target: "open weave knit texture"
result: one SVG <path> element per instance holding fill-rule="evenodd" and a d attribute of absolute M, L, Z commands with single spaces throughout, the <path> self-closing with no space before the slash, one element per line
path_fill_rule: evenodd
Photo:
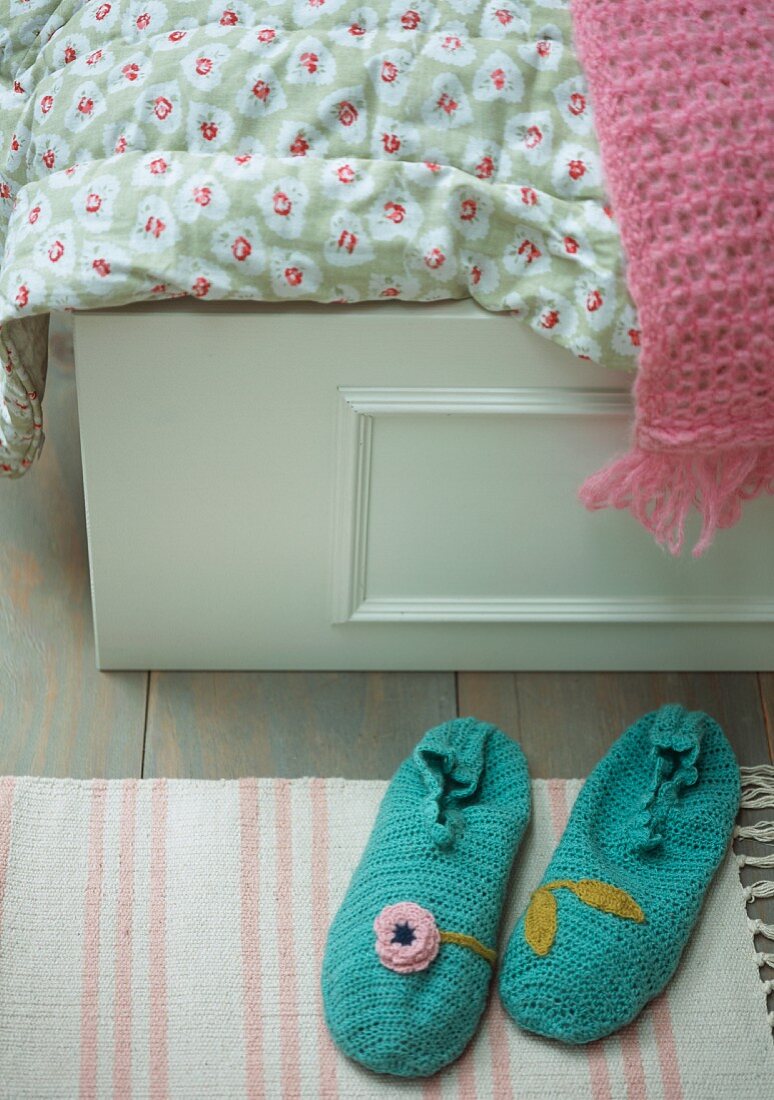
<path fill-rule="evenodd" d="M 249 779 L 234 782 L 139 780 L 81 782 L 22 778 L 0 780 L 0 1094 L 4 1099 L 135 1098 L 361 1100 L 408 1098 L 464 1100 L 723 1100 L 767 1097 L 774 1077 L 774 1051 L 736 864 L 730 852 L 710 889 L 707 902 L 673 981 L 633 1024 L 617 1035 L 586 1047 L 569 1047 L 535 1038 L 511 1024 L 494 995 L 473 1041 L 459 1061 L 428 1082 L 378 1078 L 337 1052 L 323 1021 L 319 976 L 326 933 L 369 838 L 386 782 Z M 539 780 L 532 783 L 533 813 L 507 897 L 502 943 L 539 882 L 580 788 L 579 781 Z M 772 852 L 773 833 L 767 843 L 755 842 L 757 852 Z M 756 895 L 773 874 L 762 869 Z"/>
<path fill-rule="evenodd" d="M 471 1039 L 485 1006 L 493 971 L 492 964 L 465 944 L 442 942 L 435 957 L 422 959 L 424 965 L 407 974 L 386 966 L 375 950 L 374 921 L 385 907 L 406 901 L 422 908 L 441 930 L 472 937 L 486 948 L 495 950 L 510 867 L 530 815 L 530 788 L 526 762 L 519 745 L 493 726 L 471 718 L 454 720 L 429 731 L 398 770 L 386 794 L 364 855 L 330 930 L 322 975 L 326 1020 L 341 1050 L 371 1069 L 406 1077 L 429 1076 L 459 1056 Z"/>
<path fill-rule="evenodd" d="M 674 553 L 681 551 L 687 514 L 698 509 L 704 524 L 693 555 L 706 550 L 716 530 L 737 522 L 743 500 L 774 490 L 774 383 L 771 252 L 774 199 L 774 84 L 769 75 L 774 46 L 774 8 L 769 0 L 734 0 L 726 5 L 702 0 L 572 0 L 576 43 L 591 90 L 605 173 L 627 258 L 627 281 L 638 311 L 641 333 L 633 446 L 629 453 L 587 480 L 580 493 L 587 506 L 626 508 Z"/>
<path fill-rule="evenodd" d="M 631 1021 L 664 987 L 674 971 L 697 918 L 709 884 L 728 847 L 740 796 L 739 771 L 734 754 L 720 727 L 705 714 L 670 705 L 640 719 L 620 737 L 591 773 L 575 804 L 570 821 L 541 883 L 508 943 L 500 976 L 500 991 L 507 1010 L 520 1025 L 545 1036 L 582 1044 L 612 1033 Z"/>

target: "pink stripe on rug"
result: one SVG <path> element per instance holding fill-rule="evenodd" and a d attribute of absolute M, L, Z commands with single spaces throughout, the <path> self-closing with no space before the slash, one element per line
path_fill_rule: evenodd
<path fill-rule="evenodd" d="M 292 917 L 294 907 L 291 799 L 291 787 L 288 779 L 276 779 L 274 786 L 276 800 L 275 815 L 277 898 L 276 911 L 281 924 L 278 936 L 278 948 L 280 968 L 279 1002 L 282 1091 L 284 1096 L 295 1098 L 301 1094 L 298 983 L 294 928 Z"/>
<path fill-rule="evenodd" d="M 8 864 L 10 852 L 12 827 L 13 800 L 15 783 L 14 777 L 0 777 L 0 941 L 2 934 L 3 907 Z"/>
<path fill-rule="evenodd" d="M 636 1019 L 619 1032 L 624 1076 L 626 1087 L 627 1100 L 646 1100 L 647 1090 L 645 1074 L 638 1032 L 638 1023 Z"/>
<path fill-rule="evenodd" d="M 330 918 L 330 897 L 329 884 L 330 862 L 330 838 L 326 782 L 321 779 L 313 779 L 310 784 L 310 794 L 312 810 L 312 847 L 314 854 L 312 862 L 313 937 L 318 976 L 321 970 Z M 336 1050 L 324 1021 L 321 984 L 317 982 L 317 998 L 319 1019 L 318 1030 L 318 1045 L 320 1069 L 319 1086 L 322 1100 L 333 1100 L 338 1094 L 336 1060 Z"/>
<path fill-rule="evenodd" d="M 152 1100 L 165 1100 L 169 1090 L 167 961 L 166 944 L 167 889 L 166 885 L 168 792 L 166 779 L 155 779 L 153 783 L 151 798 L 151 850 L 149 936 L 150 1002 L 150 1092 Z"/>
<path fill-rule="evenodd" d="M 612 1100 L 612 1093 L 609 1069 L 605 1050 L 601 1041 L 586 1047 L 592 1095 L 595 1100 Z M 570 808 L 567 800 L 568 784 L 566 780 L 548 780 L 547 784 L 553 829 L 557 843 L 560 839 L 570 816 Z"/>
<path fill-rule="evenodd" d="M 665 991 L 652 1002 L 649 1010 L 656 1041 L 661 1075 L 664 1100 L 683 1100 L 683 1092 L 676 1044 L 667 992 Z"/>
<path fill-rule="evenodd" d="M 83 968 L 81 1016 L 80 1080 L 79 1088 L 81 1100 L 89 1100 L 96 1097 L 96 1078 L 97 1072 L 100 917 L 103 871 L 103 842 L 107 789 L 107 783 L 103 780 L 95 780 L 91 785 L 91 804 L 88 841 L 87 872 L 84 903 Z"/>
<path fill-rule="evenodd" d="M 258 786 L 254 777 L 239 780 L 241 864 L 241 948 L 242 960 L 246 1090 L 247 1100 L 261 1100 L 264 1094 L 263 1073 L 263 1035 L 261 1011 L 261 967 L 259 929 L 259 855 Z"/>
<path fill-rule="evenodd" d="M 132 958 L 133 952 L 132 936 L 133 932 L 132 918 L 134 899 L 134 857 L 135 819 L 138 779 L 127 779 L 122 786 L 122 798 L 119 849 L 119 859 L 116 931 L 114 1052 L 113 1077 L 114 1100 L 121 1100 L 131 1097 Z"/>

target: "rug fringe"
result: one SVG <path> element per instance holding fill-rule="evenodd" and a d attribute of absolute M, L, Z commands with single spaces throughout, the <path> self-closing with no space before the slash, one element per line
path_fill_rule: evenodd
<path fill-rule="evenodd" d="M 740 768 L 741 784 L 740 809 L 757 809 L 774 807 L 774 766 L 770 765 Z M 737 825 L 734 830 L 734 839 L 751 840 L 763 845 L 774 845 L 774 821 L 761 820 L 749 825 Z M 746 906 L 762 898 L 774 898 L 774 880 L 760 880 L 742 888 Z M 774 868 L 774 850 L 759 856 L 739 853 L 736 858 L 740 868 L 746 866 L 762 868 Z M 748 916 L 747 923 L 753 938 L 757 935 L 774 942 L 774 925 L 765 922 L 759 918 Z M 755 957 L 758 967 L 774 969 L 774 951 L 756 951 Z M 767 979 L 762 981 L 764 997 L 768 999 L 774 992 L 774 981 Z M 774 1031 L 774 1010 L 767 1013 L 768 1024 Z"/>
<path fill-rule="evenodd" d="M 590 511 L 610 507 L 630 510 L 634 517 L 664 546 L 674 555 L 679 555 L 683 547 L 685 524 L 691 512 L 697 511 L 703 519 L 701 533 L 692 551 L 694 557 L 700 557 L 711 544 L 717 529 L 731 527 L 740 519 L 742 503 L 765 492 L 774 493 L 774 446 L 743 447 L 711 453 L 692 453 L 646 450 L 635 446 L 631 451 L 589 477 L 580 488 L 579 498 Z"/>

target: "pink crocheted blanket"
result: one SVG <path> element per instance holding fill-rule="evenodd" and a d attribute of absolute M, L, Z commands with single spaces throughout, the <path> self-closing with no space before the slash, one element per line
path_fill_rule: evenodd
<path fill-rule="evenodd" d="M 675 554 L 681 550 L 686 516 L 696 508 L 704 523 L 693 553 L 698 556 L 710 543 L 716 530 L 736 523 L 743 500 L 774 490 L 774 337 L 771 263 L 774 153 L 774 4 L 769 0 L 573 0 L 576 45 L 589 81 L 608 186 L 627 258 L 627 280 L 638 310 L 641 330 L 634 438 L 630 452 L 590 478 L 580 493 L 588 508 L 629 508 L 638 520 Z"/>

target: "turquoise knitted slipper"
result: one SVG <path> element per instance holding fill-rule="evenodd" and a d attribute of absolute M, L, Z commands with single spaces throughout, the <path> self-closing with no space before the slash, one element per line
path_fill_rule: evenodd
<path fill-rule="evenodd" d="M 530 791 L 526 762 L 519 746 L 496 728 L 467 717 L 430 730 L 395 775 L 383 799 L 369 842 L 329 933 L 322 974 L 325 1017 L 333 1038 L 344 1053 L 374 1071 L 406 1077 L 429 1076 L 458 1057 L 471 1039 L 484 1008 L 493 971 L 498 927 L 511 864 L 529 817 Z"/>
<path fill-rule="evenodd" d="M 671 978 L 701 907 L 707 887 L 728 846 L 740 797 L 739 771 L 734 754 L 720 727 L 707 715 L 671 705 L 643 717 L 620 738 L 593 771 L 580 792 L 565 831 L 543 879 L 507 945 L 500 978 L 500 994 L 506 1010 L 521 1027 L 569 1043 L 584 1043 L 606 1036 L 631 1021 Z"/>

